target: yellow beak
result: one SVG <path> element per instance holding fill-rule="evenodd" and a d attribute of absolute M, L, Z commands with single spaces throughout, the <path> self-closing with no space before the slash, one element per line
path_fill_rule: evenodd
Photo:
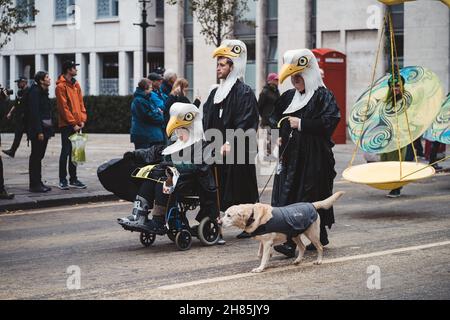
<path fill-rule="evenodd" d="M 176 116 L 172 116 L 169 121 L 166 128 L 166 132 L 168 137 L 170 137 L 177 128 L 183 127 L 187 127 L 191 125 L 192 121 L 181 120 L 177 117 Z"/>
<path fill-rule="evenodd" d="M 231 49 L 225 46 L 220 46 L 222 47 L 218 47 L 213 53 L 213 58 L 215 58 L 221 56 L 229 58 L 235 58 L 239 56 L 239 55 L 231 51 Z"/>
<path fill-rule="evenodd" d="M 288 77 L 294 74 L 301 72 L 306 68 L 292 64 L 284 64 L 279 74 L 279 78 L 280 84 Z"/>

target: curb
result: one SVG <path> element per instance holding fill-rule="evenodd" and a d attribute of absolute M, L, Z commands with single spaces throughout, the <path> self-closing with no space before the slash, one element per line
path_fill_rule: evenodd
<path fill-rule="evenodd" d="M 36 209 L 47 208 L 66 205 L 85 204 L 83 203 L 110 201 L 119 200 L 118 197 L 111 193 L 105 193 L 103 194 L 88 194 L 77 196 L 73 196 L 69 198 L 65 197 L 60 197 L 56 196 L 52 198 L 48 198 L 40 199 L 33 201 L 32 200 L 19 203 L 12 203 L 8 204 L 0 205 L 0 214 L 13 211 L 24 210 Z"/>

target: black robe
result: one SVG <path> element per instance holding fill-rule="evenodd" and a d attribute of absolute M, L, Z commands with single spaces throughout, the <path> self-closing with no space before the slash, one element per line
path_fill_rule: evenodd
<path fill-rule="evenodd" d="M 335 163 L 332 148 L 334 144 L 331 137 L 340 119 L 340 113 L 333 94 L 327 88 L 319 87 L 306 106 L 296 112 L 288 114 L 283 114 L 290 104 L 295 94 L 295 89 L 291 89 L 283 94 L 278 101 L 270 120 L 272 128 L 276 128 L 277 122 L 286 115 L 301 118 L 301 130 L 291 129 L 288 119 L 282 121 L 280 131 L 282 142 L 280 149 L 280 155 L 284 151 L 281 161 L 283 170 L 275 176 L 272 197 L 272 206 L 280 207 L 299 202 L 312 202 L 322 200 L 332 195 L 333 183 L 336 173 L 334 169 Z M 326 210 L 318 210 L 321 218 L 321 224 L 330 227 L 334 222 L 333 208 Z M 292 137 L 289 141 L 289 136 L 292 131 Z"/>
<path fill-rule="evenodd" d="M 214 97 L 217 89 L 212 91 L 203 107 L 203 126 L 205 131 L 212 128 L 220 130 L 224 138 L 223 144 L 226 138 L 225 133 L 225 129 L 241 129 L 245 131 L 252 129 L 257 130 L 259 122 L 258 108 L 256 98 L 252 90 L 249 86 L 238 80 L 235 84 L 226 98 L 219 104 L 214 104 Z M 256 170 L 254 159 L 257 153 L 256 146 L 256 134 L 253 143 L 247 144 L 245 150 L 246 156 L 246 160 L 245 164 L 217 164 L 216 167 L 218 176 L 221 207 L 222 212 L 232 205 L 248 203 L 254 203 L 258 201 L 258 192 Z M 219 117 L 220 109 L 222 108 L 222 117 Z M 233 148 L 234 141 L 229 141 Z"/>

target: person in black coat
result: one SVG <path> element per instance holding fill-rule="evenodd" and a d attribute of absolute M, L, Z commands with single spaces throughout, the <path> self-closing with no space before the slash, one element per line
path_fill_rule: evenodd
<path fill-rule="evenodd" d="M 15 157 L 15 154 L 21 142 L 24 133 L 26 129 L 26 125 L 25 121 L 27 121 L 24 117 L 27 112 L 27 107 L 28 85 L 28 81 L 25 77 L 20 77 L 15 81 L 19 89 L 17 93 L 14 105 L 9 112 L 6 119 L 10 120 L 14 117 L 15 130 L 15 134 L 13 143 L 9 149 L 2 152 L 13 158 Z"/>
<path fill-rule="evenodd" d="M 5 188 L 4 183 L 3 168 L 3 164 L 1 154 L 0 156 L 0 200 L 9 200 L 14 198 L 14 194 L 8 193 L 8 192 Z M 7 96 L 0 91 L 0 119 L 3 118 L 3 111 L 7 106 Z M 1 134 L 0 136 L 0 148 L 1 146 Z"/>
<path fill-rule="evenodd" d="M 28 99 L 28 106 L 29 110 L 27 134 L 28 138 L 31 142 L 31 153 L 29 161 L 30 192 L 45 193 L 52 189 L 42 183 L 42 159 L 44 158 L 49 138 L 55 135 L 52 122 L 52 111 L 49 98 L 49 88 L 51 80 L 47 72 L 40 71 L 35 74 L 35 82 L 30 89 Z"/>
<path fill-rule="evenodd" d="M 285 92 L 280 98 L 270 119 L 272 128 L 277 128 L 280 124 L 280 135 L 281 139 L 279 168 L 274 180 L 272 199 L 272 206 L 280 207 L 299 202 L 312 202 L 322 200 L 332 195 L 333 184 L 336 173 L 334 169 L 335 161 L 332 149 L 334 145 L 331 137 L 340 119 L 340 112 L 333 94 L 323 83 L 316 58 L 309 49 L 287 51 L 284 58 L 285 64 L 280 72 L 280 82 L 290 76 L 294 88 Z M 329 242 L 326 227 L 330 228 L 335 223 L 333 208 L 326 210 L 318 210 L 321 222 L 320 236 L 321 244 L 326 246 Z M 290 240 L 286 244 L 274 247 L 275 250 L 291 257 L 295 255 L 296 245 Z M 315 247 L 311 244 L 307 248 L 312 251 Z"/>
<path fill-rule="evenodd" d="M 266 84 L 263 88 L 259 96 L 258 103 L 258 107 L 261 120 L 260 124 L 261 128 L 266 130 L 266 135 L 265 156 L 268 157 L 272 154 L 270 127 L 269 120 L 270 115 L 273 113 L 276 102 L 280 98 L 280 93 L 278 89 L 278 83 L 279 81 L 277 73 L 270 73 L 267 78 Z"/>

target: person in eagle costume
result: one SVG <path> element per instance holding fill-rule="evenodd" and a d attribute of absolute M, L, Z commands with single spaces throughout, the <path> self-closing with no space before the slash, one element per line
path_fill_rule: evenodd
<path fill-rule="evenodd" d="M 213 58 L 217 58 L 217 77 L 220 81 L 218 87 L 212 90 L 203 107 L 203 127 L 205 132 L 209 129 L 219 129 L 224 139 L 220 152 L 223 157 L 223 161 L 216 161 L 215 168 L 218 178 L 218 186 L 220 193 L 220 210 L 225 211 L 229 206 L 245 203 L 254 203 L 258 201 L 258 194 L 256 170 L 254 162 L 257 153 L 256 146 L 256 132 L 258 128 L 259 118 L 257 100 L 251 87 L 243 82 L 247 58 L 247 49 L 245 44 L 238 40 L 226 40 L 213 52 Z M 245 164 L 239 164 L 236 157 L 244 155 L 234 154 L 233 164 L 228 164 L 230 159 L 226 160 L 227 155 L 232 156 L 230 152 L 237 142 L 236 136 L 232 141 L 226 141 L 226 130 L 234 130 L 241 129 L 246 133 L 250 129 L 254 130 L 255 135 L 250 137 L 251 141 L 245 147 Z"/>
<path fill-rule="evenodd" d="M 163 234 L 167 231 L 165 225 L 165 215 L 169 200 L 169 193 L 175 193 L 195 189 L 200 198 L 200 210 L 195 219 L 200 222 L 204 217 L 218 218 L 219 213 L 217 204 L 215 179 L 209 166 L 203 161 L 204 139 L 204 134 L 202 126 L 202 113 L 195 105 L 184 103 L 174 103 L 170 110 L 170 119 L 166 131 L 169 138 L 174 132 L 177 136 L 177 140 L 169 146 L 160 145 L 125 153 L 123 159 L 115 159 L 99 167 L 98 176 L 103 186 L 121 198 L 130 201 L 134 201 L 134 205 L 130 216 L 118 219 L 118 223 L 127 230 L 150 233 Z M 133 172 L 149 164 L 156 164 L 150 172 L 149 179 L 139 179 L 131 177 Z M 168 167 L 175 167 L 180 175 L 175 187 L 171 190 L 168 180 Z M 152 219 L 148 218 L 149 212 L 152 208 Z"/>
<path fill-rule="evenodd" d="M 280 83 L 290 76 L 294 88 L 285 92 L 277 102 L 274 111 L 269 120 L 272 128 L 280 127 L 280 158 L 277 172 L 275 176 L 272 197 L 272 206 L 281 207 L 300 202 L 312 202 L 324 199 L 332 195 L 333 183 L 336 173 L 334 169 L 335 162 L 332 150 L 334 144 L 331 137 L 340 119 L 340 113 L 333 93 L 325 87 L 316 58 L 310 50 L 305 49 L 287 51 L 284 56 L 284 64 L 279 75 Z M 326 227 L 330 228 L 335 221 L 334 217 L 333 208 L 326 210 L 318 210 L 321 222 L 320 238 L 322 245 L 329 244 Z M 285 244 L 273 247 L 279 252 L 291 257 L 295 256 L 296 243 L 289 239 Z M 310 244 L 307 249 L 314 250 L 314 246 Z"/>

